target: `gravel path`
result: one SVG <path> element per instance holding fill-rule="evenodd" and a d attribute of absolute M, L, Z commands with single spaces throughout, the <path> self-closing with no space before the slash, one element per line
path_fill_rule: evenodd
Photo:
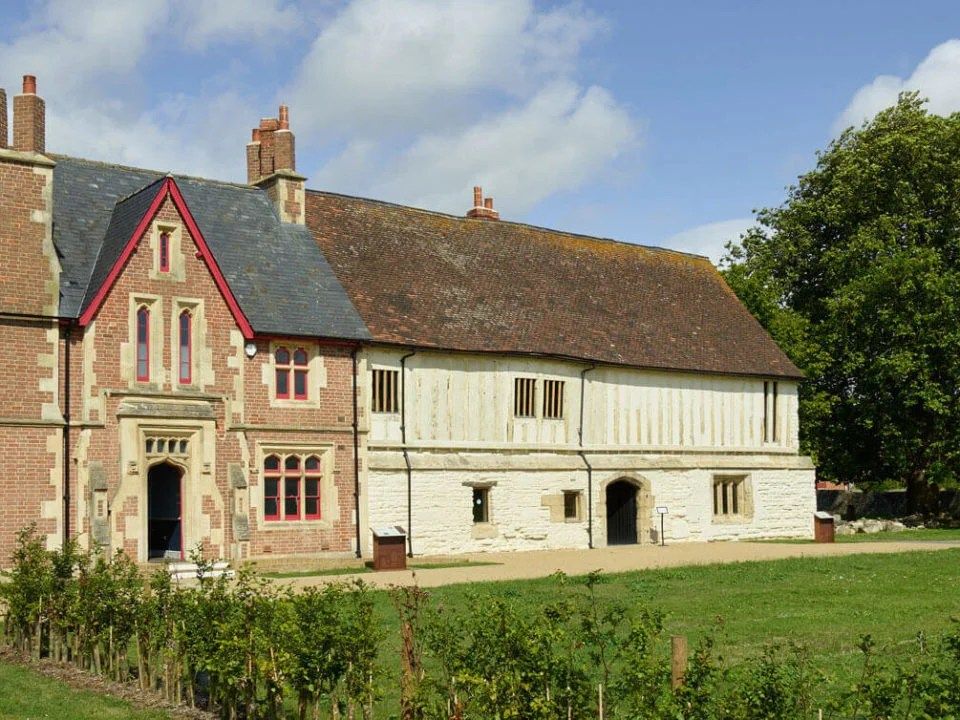
<path fill-rule="evenodd" d="M 480 553 L 448 558 L 417 557 L 413 561 L 418 564 L 456 560 L 495 564 L 428 569 L 380 572 L 351 575 L 331 575 L 284 579 L 277 581 L 301 587 L 358 578 L 369 584 L 380 586 L 417 584 L 424 587 L 470 582 L 493 581 L 545 577 L 559 570 L 571 575 L 583 574 L 596 570 L 611 572 L 693 565 L 758 561 L 800 557 L 816 557 L 895 553 L 910 551 L 934 551 L 960 547 L 960 542 L 925 541 L 803 544 L 746 542 L 683 543 L 661 547 L 649 545 L 602 548 L 591 550 L 564 550 L 499 553 Z"/>

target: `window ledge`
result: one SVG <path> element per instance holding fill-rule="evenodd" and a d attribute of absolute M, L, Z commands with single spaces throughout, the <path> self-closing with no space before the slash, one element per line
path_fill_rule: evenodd
<path fill-rule="evenodd" d="M 498 537 L 499 533 L 498 527 L 494 523 L 488 522 L 475 523 L 472 524 L 471 537 L 474 539 L 488 539 Z"/>
<path fill-rule="evenodd" d="M 299 520 L 295 521 L 277 520 L 268 520 L 262 519 L 259 530 L 268 531 L 273 531 L 295 529 L 305 530 L 310 529 L 314 530 L 319 529 L 332 529 L 332 523 L 328 520 L 321 519 L 317 520 Z"/>

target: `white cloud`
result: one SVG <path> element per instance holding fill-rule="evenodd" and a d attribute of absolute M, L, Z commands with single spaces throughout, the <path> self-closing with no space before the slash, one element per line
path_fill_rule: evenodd
<path fill-rule="evenodd" d="M 836 134 L 850 126 L 858 126 L 865 120 L 872 118 L 877 112 L 896 103 L 899 93 L 912 90 L 920 91 L 921 96 L 929 99 L 928 108 L 933 113 L 944 115 L 960 110 L 960 84 L 956 81 L 960 73 L 960 39 L 951 39 L 935 47 L 919 64 L 908 78 L 891 75 L 880 75 L 870 83 L 860 88 L 835 123 L 833 129 Z"/>
<path fill-rule="evenodd" d="M 480 3 L 470 0 L 437 3 L 426 0 L 358 0 L 344 9 L 315 39 L 285 97 L 290 97 L 295 130 L 312 141 L 333 143 L 337 155 L 317 171 L 308 172 L 316 185 L 459 213 L 467 207 L 472 185 L 481 184 L 495 197 L 504 217 L 518 216 L 549 195 L 575 188 L 595 176 L 609 163 L 637 146 L 639 128 L 629 111 L 601 86 L 587 87 L 575 80 L 583 46 L 606 28 L 603 20 L 574 3 L 540 11 L 529 1 L 502 0 Z"/>
<path fill-rule="evenodd" d="M 19 93 L 21 73 L 38 75 L 38 91 L 47 101 L 47 146 L 50 151 L 147 167 L 223 177 L 243 177 L 243 142 L 258 115 L 239 93 L 228 89 L 216 94 L 157 94 L 142 79 L 150 50 L 162 41 L 166 52 L 179 52 L 177 38 L 196 46 L 210 41 L 267 38 L 280 27 L 296 20 L 292 12 L 275 2 L 247 2 L 252 13 L 237 19 L 235 2 L 188 3 L 184 0 L 155 0 L 118 3 L 108 0 L 51 0 L 11 43 L 0 43 L 0 86 Z"/>
<path fill-rule="evenodd" d="M 735 241 L 749 228 L 756 224 L 756 220 L 751 217 L 726 220 L 700 225 L 678 233 L 668 238 L 662 243 L 663 247 L 706 256 L 717 266 L 725 252 L 725 246 L 728 241 Z"/>
<path fill-rule="evenodd" d="M 571 70 L 582 45 L 604 26 L 593 14 L 567 6 L 539 14 L 529 0 L 454 0 L 439 3 L 428 0 L 354 0 L 323 29 L 312 44 L 292 84 L 284 93 L 296 110 L 298 131 L 383 134 L 449 127 L 451 121 L 471 120 L 462 110 L 469 105 L 478 109 L 491 101 L 490 92 L 516 96 L 528 94 L 542 77 Z"/>
<path fill-rule="evenodd" d="M 300 10 L 291 4 L 277 0 L 175 0 L 174 6 L 177 12 L 177 26 L 188 46 L 195 48 L 201 48 L 213 43 L 229 42 L 239 40 L 255 40 L 271 46 L 290 41 L 290 36 L 304 22 Z"/>
<path fill-rule="evenodd" d="M 524 105 L 508 110 L 455 132 L 421 137 L 398 156 L 390 166 L 378 170 L 379 179 L 374 184 L 375 194 L 426 207 L 460 213 L 470 205 L 472 185 L 481 184 L 497 197 L 497 208 L 507 217 L 523 214 L 539 201 L 557 192 L 575 188 L 631 146 L 637 137 L 633 121 L 605 90 L 594 86 L 583 92 L 571 82 L 557 82 L 543 89 Z"/>

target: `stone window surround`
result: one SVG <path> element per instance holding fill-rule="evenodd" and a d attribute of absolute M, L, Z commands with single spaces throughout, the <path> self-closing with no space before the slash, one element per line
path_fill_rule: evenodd
<path fill-rule="evenodd" d="M 256 513 L 258 531 L 273 532 L 294 529 L 331 529 L 335 521 L 339 519 L 339 500 L 334 474 L 334 443 L 258 442 L 256 446 L 255 463 L 250 469 L 250 476 L 257 479 L 251 485 L 250 501 L 251 511 Z M 314 455 L 320 457 L 321 467 L 320 505 L 321 511 L 321 519 L 282 521 L 266 520 L 264 516 L 264 479 L 263 468 L 266 457 L 274 454 L 283 457 L 291 454 L 299 456 L 302 462 L 307 456 Z"/>
<path fill-rule="evenodd" d="M 742 524 L 752 520 L 754 513 L 754 503 L 751 477 L 749 473 L 723 472 L 725 473 L 712 473 L 709 488 L 710 497 L 709 504 L 713 524 Z M 736 482 L 736 488 L 738 508 L 738 513 L 718 514 L 713 512 L 715 495 L 717 486 L 726 482 Z"/>
<path fill-rule="evenodd" d="M 262 379 L 267 388 L 270 407 L 297 408 L 310 408 L 315 409 L 320 407 L 319 392 L 321 388 L 326 386 L 326 374 L 318 344 L 314 341 L 294 338 L 288 339 L 280 338 L 269 343 L 267 360 L 263 364 Z M 304 349 L 307 354 L 306 398 L 298 399 L 293 397 L 293 372 L 290 377 L 290 398 L 277 398 L 276 389 L 276 370 L 275 353 L 281 347 L 287 348 L 292 355 L 298 349 Z"/>
<path fill-rule="evenodd" d="M 183 233 L 182 226 L 178 223 L 172 223 L 155 220 L 151 225 L 148 240 L 152 257 L 152 263 L 149 278 L 155 280 L 163 280 L 179 282 L 186 281 L 186 266 L 183 248 Z M 160 237 L 164 232 L 169 236 L 168 255 L 168 270 L 161 270 L 160 261 Z"/>
<path fill-rule="evenodd" d="M 161 297 L 150 294 L 130 294 L 128 326 L 129 338 L 127 345 L 130 350 L 129 377 L 131 388 L 144 388 L 159 389 L 163 387 L 166 373 L 164 363 L 163 320 L 161 310 Z M 148 381 L 137 380 L 137 316 L 140 307 L 145 307 L 149 310 L 148 341 Z"/>
<path fill-rule="evenodd" d="M 471 492 L 470 496 L 471 510 L 470 518 L 471 522 L 471 537 L 474 539 L 485 539 L 494 538 L 499 535 L 499 530 L 495 520 L 493 497 L 492 489 L 499 483 L 495 480 L 482 480 L 480 481 L 466 481 L 462 483 L 463 486 L 469 488 Z M 483 522 L 474 522 L 472 518 L 472 498 L 474 490 L 486 490 L 487 512 L 487 521 Z"/>
<path fill-rule="evenodd" d="M 171 387 L 176 391 L 187 391 L 194 392 L 201 388 L 201 375 L 199 362 L 203 345 L 200 330 L 203 325 L 204 315 L 204 307 L 203 300 L 196 298 L 187 298 L 176 297 L 172 298 L 170 325 L 170 349 Z M 179 378 L 180 359 L 179 354 L 180 347 L 179 338 L 179 319 L 183 311 L 189 311 L 191 316 L 190 347 L 191 379 L 190 383 L 180 383 Z"/>

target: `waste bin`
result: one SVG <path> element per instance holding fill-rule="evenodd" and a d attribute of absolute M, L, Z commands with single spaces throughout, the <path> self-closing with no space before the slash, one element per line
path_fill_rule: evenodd
<path fill-rule="evenodd" d="M 817 543 L 833 543 L 835 539 L 835 524 L 833 516 L 829 513 L 822 511 L 816 511 L 814 517 L 814 541 Z"/>
<path fill-rule="evenodd" d="M 372 529 L 373 537 L 373 569 L 379 571 L 386 570 L 401 570 L 406 568 L 406 534 L 404 529 L 399 526 Z"/>

